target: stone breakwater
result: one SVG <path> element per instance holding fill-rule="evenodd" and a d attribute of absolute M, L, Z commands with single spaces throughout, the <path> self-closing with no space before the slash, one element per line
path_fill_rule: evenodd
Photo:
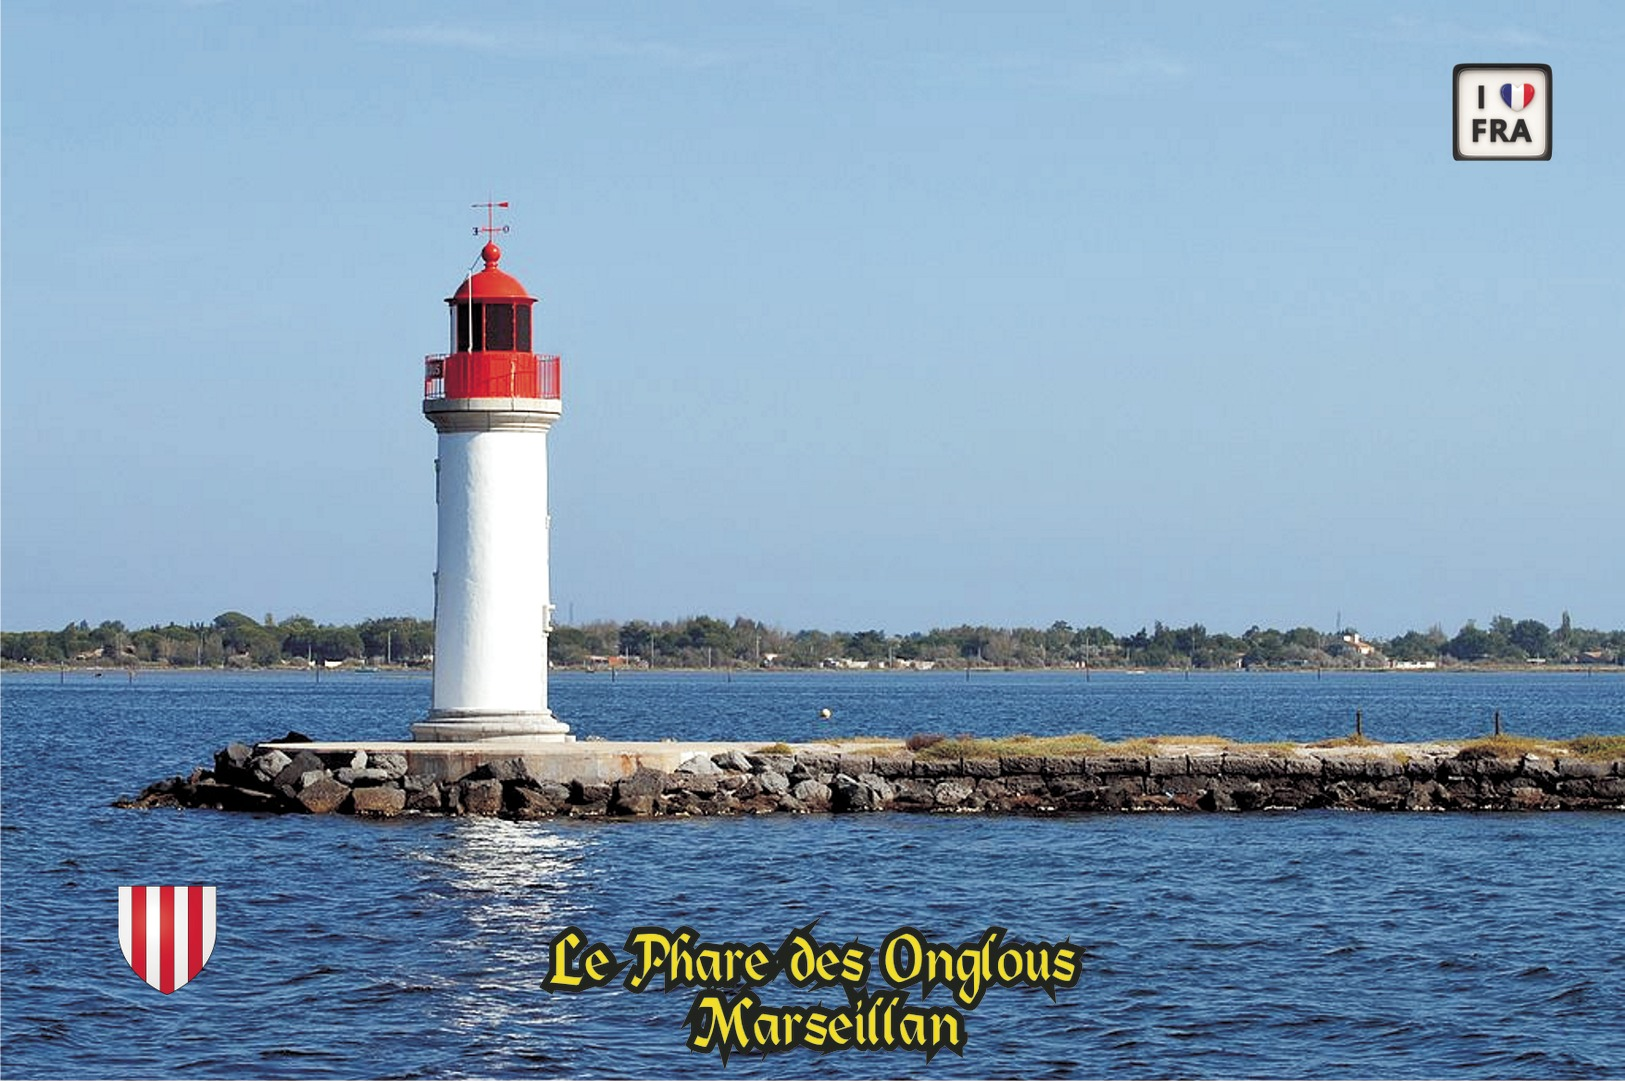
<path fill-rule="evenodd" d="M 670 772 L 644 767 L 612 780 L 548 778 L 525 756 L 489 760 L 458 777 L 410 772 L 408 753 L 298 749 L 295 733 L 276 746 L 232 744 L 216 753 L 213 767 L 159 782 L 116 806 L 205 808 L 270 813 L 352 814 L 379 818 L 415 814 L 498 816 L 513 818 L 678 816 L 826 812 L 978 812 L 1044 815 L 1091 812 L 1214 812 L 1330 808 L 1379 811 L 1625 810 L 1625 760 L 1599 761 L 1528 754 L 1514 757 L 1446 747 L 1302 748 L 1276 753 L 1205 751 L 1135 755 L 1028 756 L 937 758 L 896 750 L 874 753 L 803 750 L 786 754 L 734 751 L 693 754 Z"/>

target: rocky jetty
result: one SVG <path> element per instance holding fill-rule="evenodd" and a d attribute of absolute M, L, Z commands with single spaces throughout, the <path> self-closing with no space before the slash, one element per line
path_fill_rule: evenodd
<path fill-rule="evenodd" d="M 827 812 L 976 812 L 1042 815 L 1093 812 L 1216 812 L 1328 808 L 1379 811 L 1625 810 L 1625 762 L 1526 754 L 1508 757 L 1474 748 L 1400 746 L 1244 752 L 1199 748 L 1146 755 L 943 757 L 892 750 L 873 754 L 820 751 L 695 753 L 670 773 L 644 767 L 610 782 L 540 777 L 522 757 L 491 760 L 456 778 L 413 774 L 405 754 L 296 748 L 308 739 L 292 732 L 275 746 L 234 743 L 216 753 L 213 767 L 159 782 L 116 806 L 207 808 L 268 813 L 352 814 L 377 818 L 416 814 L 498 816 L 511 818 L 676 816 Z"/>

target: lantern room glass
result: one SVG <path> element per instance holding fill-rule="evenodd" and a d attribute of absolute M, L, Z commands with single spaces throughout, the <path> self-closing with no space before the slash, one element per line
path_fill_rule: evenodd
<path fill-rule="evenodd" d="M 531 351 L 531 312 L 529 303 L 511 304 L 474 303 L 471 314 L 468 302 L 452 304 L 452 352 L 487 351 Z"/>

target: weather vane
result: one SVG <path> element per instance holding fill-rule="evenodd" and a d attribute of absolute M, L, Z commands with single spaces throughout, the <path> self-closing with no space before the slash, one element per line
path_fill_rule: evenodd
<path fill-rule="evenodd" d="M 511 228 L 506 224 L 501 227 L 494 226 L 494 209 L 499 208 L 507 209 L 510 203 L 506 201 L 488 202 L 472 204 L 473 208 L 478 209 L 484 207 L 487 211 L 488 223 L 486 227 L 473 226 L 473 232 L 476 236 L 483 232 L 491 239 L 498 233 L 507 234 Z"/>

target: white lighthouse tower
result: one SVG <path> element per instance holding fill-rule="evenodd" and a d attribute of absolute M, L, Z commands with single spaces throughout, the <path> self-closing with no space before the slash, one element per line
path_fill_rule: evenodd
<path fill-rule="evenodd" d="M 438 741 L 513 739 L 560 741 L 573 739 L 547 705 L 547 636 L 550 629 L 546 440 L 549 427 L 561 416 L 560 358 L 532 352 L 532 308 L 535 302 L 519 281 L 498 267 L 501 254 L 488 219 L 482 271 L 468 275 L 448 302 L 451 316 L 451 353 L 426 359 L 423 412 L 437 429 L 436 493 L 438 516 L 435 586 L 435 651 L 431 713 L 426 721 L 412 725 L 414 740 Z"/>

